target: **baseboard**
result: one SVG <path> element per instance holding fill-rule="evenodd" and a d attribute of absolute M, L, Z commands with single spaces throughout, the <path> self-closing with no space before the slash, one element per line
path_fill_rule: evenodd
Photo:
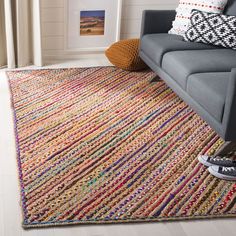
<path fill-rule="evenodd" d="M 47 51 L 48 52 L 43 53 L 43 58 L 44 62 L 50 60 L 48 61 L 55 60 L 70 60 L 87 59 L 95 59 L 106 58 L 104 52 L 100 52 L 94 53 L 95 52 L 77 53 L 73 52 L 69 53 L 61 52 L 51 52 L 51 53 Z"/>

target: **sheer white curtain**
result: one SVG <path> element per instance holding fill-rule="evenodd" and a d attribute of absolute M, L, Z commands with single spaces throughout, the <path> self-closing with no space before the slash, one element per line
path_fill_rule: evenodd
<path fill-rule="evenodd" d="M 32 64 L 39 66 L 42 66 L 41 25 L 40 22 L 40 0 L 0 0 L 0 14 L 1 18 L 0 25 L 0 67 L 5 65 L 9 68 L 13 68 L 26 66 Z"/>
<path fill-rule="evenodd" d="M 5 65 L 7 64 L 6 51 L 6 43 L 5 32 L 5 28 L 4 11 L 4 2 L 1 0 L 0 1 L 0 67 Z"/>

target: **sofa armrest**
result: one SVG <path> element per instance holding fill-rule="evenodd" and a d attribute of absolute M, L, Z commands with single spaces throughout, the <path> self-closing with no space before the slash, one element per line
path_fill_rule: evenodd
<path fill-rule="evenodd" d="M 174 20 L 176 13 L 174 10 L 145 10 L 144 12 L 143 10 L 142 20 L 141 33 L 141 37 L 145 35 L 145 34 L 162 33 L 166 33 L 171 29 L 172 25 L 172 21 Z"/>
<path fill-rule="evenodd" d="M 226 98 L 224 114 L 223 119 L 223 127 L 225 131 L 225 137 L 226 141 L 236 141 L 236 68 L 233 68 L 231 72 L 227 90 L 227 94 Z"/>

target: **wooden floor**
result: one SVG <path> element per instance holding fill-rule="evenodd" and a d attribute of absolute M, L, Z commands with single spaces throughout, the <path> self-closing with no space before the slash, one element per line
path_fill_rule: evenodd
<path fill-rule="evenodd" d="M 0 236 L 84 236 L 166 236 L 221 236 L 231 236 L 236 235 L 236 219 L 209 220 L 197 221 L 186 221 L 162 223 L 131 224 L 83 226 L 80 225 L 74 226 L 39 229 L 27 230 L 23 230 L 21 226 L 21 213 L 17 172 L 15 145 L 13 129 L 13 124 L 8 86 L 4 71 L 0 71 Z M 108 62 L 104 59 L 90 60 L 92 59 L 83 59 L 85 60 L 68 62 L 56 64 L 49 66 L 55 68 L 62 67 L 75 67 L 98 66 L 108 65 Z"/>

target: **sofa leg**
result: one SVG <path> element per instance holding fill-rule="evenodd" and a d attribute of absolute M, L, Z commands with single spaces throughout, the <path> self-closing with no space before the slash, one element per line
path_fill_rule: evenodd
<path fill-rule="evenodd" d="M 156 76 L 150 80 L 150 83 L 157 82 L 161 79 L 160 78 L 158 75 Z"/>
<path fill-rule="evenodd" d="M 213 155 L 216 156 L 220 156 L 225 155 L 233 151 L 236 151 L 236 141 L 232 141 L 228 142 L 224 142 L 226 143 Z"/>

